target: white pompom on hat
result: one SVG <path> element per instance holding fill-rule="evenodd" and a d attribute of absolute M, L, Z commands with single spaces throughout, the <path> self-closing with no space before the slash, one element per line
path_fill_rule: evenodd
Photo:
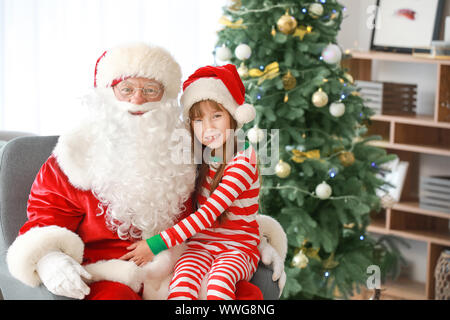
<path fill-rule="evenodd" d="M 228 111 L 238 124 L 238 128 L 249 122 L 253 121 L 256 115 L 255 109 L 253 105 L 245 103 L 245 88 L 242 82 L 235 66 L 231 64 L 221 66 L 207 66 L 197 69 L 183 84 L 183 93 L 181 97 L 181 103 L 183 107 L 183 116 L 186 121 L 189 117 L 189 111 L 194 104 L 200 101 L 207 100 L 212 100 L 220 104 Z"/>
<path fill-rule="evenodd" d="M 182 75 L 180 66 L 169 52 L 163 48 L 143 43 L 133 43 L 131 44 L 121 45 L 104 52 L 98 59 L 95 67 L 94 86 L 102 88 L 111 87 L 130 77 L 142 77 L 156 80 L 162 83 L 164 87 L 166 98 L 176 99 L 181 87 L 181 79 Z"/>

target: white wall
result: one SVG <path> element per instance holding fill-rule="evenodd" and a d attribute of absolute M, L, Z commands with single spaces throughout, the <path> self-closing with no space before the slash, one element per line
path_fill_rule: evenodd
<path fill-rule="evenodd" d="M 437 82 L 437 73 L 436 66 L 424 64 L 416 64 L 412 65 L 407 63 L 385 62 L 378 61 L 373 63 L 372 76 L 372 80 L 377 81 L 387 81 L 409 83 L 414 83 L 418 85 L 417 109 L 417 113 L 422 114 L 433 114 L 434 110 L 435 94 Z M 339 0 L 340 3 L 346 6 L 345 18 L 338 39 L 338 43 L 344 50 L 351 49 L 366 51 L 370 49 L 371 31 L 367 24 L 371 17 L 372 12 L 371 8 L 376 2 L 376 0 Z M 404 257 L 410 262 L 410 269 L 411 277 L 417 281 L 426 282 L 426 272 L 427 248 L 426 243 L 412 240 L 407 240 L 411 247 L 403 250 Z M 433 174 L 440 175 L 449 174 L 450 170 L 450 159 L 447 157 L 427 155 L 421 155 L 420 160 L 420 175 L 429 175 Z M 450 15 L 450 1 L 447 1 L 444 13 L 444 17 Z"/>
<path fill-rule="evenodd" d="M 214 63 L 213 51 L 217 38 L 216 31 L 222 27 L 218 22 L 225 0 L 198 0 L 194 1 L 174 0 L 39 0 L 0 0 L 0 130 L 26 131 L 44 135 L 59 134 L 80 118 L 80 104 L 77 98 L 85 93 L 93 84 L 94 69 L 97 58 L 107 49 L 119 43 L 134 41 L 143 41 L 153 43 L 164 47 L 172 53 L 181 66 L 184 79 L 201 65 Z"/>

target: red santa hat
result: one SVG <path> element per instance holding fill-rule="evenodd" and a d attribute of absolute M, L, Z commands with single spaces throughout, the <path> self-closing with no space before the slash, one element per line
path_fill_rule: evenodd
<path fill-rule="evenodd" d="M 245 88 L 235 67 L 232 63 L 222 66 L 207 66 L 197 69 L 183 84 L 183 93 L 181 97 L 181 103 L 183 107 L 183 113 L 184 119 L 188 119 L 189 115 L 189 111 L 193 104 L 205 100 L 212 100 L 222 105 L 238 123 L 238 127 L 242 127 L 243 124 L 251 122 L 255 118 L 256 112 L 253 106 L 245 103 Z"/>
<path fill-rule="evenodd" d="M 111 87 L 130 77 L 142 77 L 157 80 L 163 84 L 165 91 L 165 96 L 169 98 L 177 98 L 181 85 L 181 68 L 169 52 L 162 48 L 157 46 L 153 46 L 143 43 L 136 43 L 132 44 L 121 45 L 104 52 L 98 59 L 95 68 L 94 87 Z"/>

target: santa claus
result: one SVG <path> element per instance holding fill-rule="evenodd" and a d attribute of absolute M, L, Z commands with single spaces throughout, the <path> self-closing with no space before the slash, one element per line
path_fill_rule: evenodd
<path fill-rule="evenodd" d="M 185 130 L 180 118 L 181 110 L 178 105 L 177 98 L 181 85 L 181 73 L 179 65 L 167 51 L 159 47 L 139 43 L 119 46 L 104 53 L 96 62 L 94 88 L 84 101 L 90 111 L 89 117 L 73 130 L 61 136 L 52 154 L 40 169 L 32 186 L 27 207 L 28 220 L 20 230 L 17 238 L 8 250 L 7 261 L 10 273 L 25 284 L 33 287 L 43 284 L 54 294 L 79 299 L 141 299 L 143 292 L 146 299 L 164 299 L 172 268 L 184 246 L 179 246 L 158 256 L 143 268 L 133 261 L 119 260 L 133 241 L 148 238 L 168 228 L 193 210 L 191 196 L 196 178 L 196 167 L 188 162 L 174 161 L 174 155 L 180 152 L 180 142 L 172 138 L 175 131 Z M 286 253 L 286 237 L 279 224 L 270 217 L 261 216 L 259 221 L 261 237 L 261 261 L 272 266 L 274 281 L 280 279 L 280 288 L 284 286 L 285 277 L 283 266 Z M 248 282 L 242 281 L 237 284 L 236 298 L 261 298 L 261 290 Z M 144 291 L 142 284 L 147 277 Z"/>

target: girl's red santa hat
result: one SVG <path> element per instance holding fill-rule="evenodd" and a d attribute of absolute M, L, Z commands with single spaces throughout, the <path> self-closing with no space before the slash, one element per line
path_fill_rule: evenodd
<path fill-rule="evenodd" d="M 255 117 L 256 114 L 254 106 L 245 103 L 245 88 L 242 82 L 235 66 L 231 64 L 221 66 L 207 66 L 197 69 L 183 84 L 183 93 L 181 97 L 181 103 L 183 107 L 183 115 L 185 120 L 188 120 L 190 108 L 197 102 L 205 100 L 212 100 L 222 105 L 238 123 L 238 128 L 242 127 L 243 124 L 251 122 Z"/>
<path fill-rule="evenodd" d="M 160 47 L 150 45 L 143 43 L 134 43 L 115 47 L 103 53 L 98 59 L 95 68 L 94 87 L 104 88 L 113 86 L 130 77 L 142 77 L 156 80 L 162 83 L 164 87 L 166 97 L 173 99 L 177 98 L 181 85 L 181 69 L 179 65 L 168 51 Z"/>

